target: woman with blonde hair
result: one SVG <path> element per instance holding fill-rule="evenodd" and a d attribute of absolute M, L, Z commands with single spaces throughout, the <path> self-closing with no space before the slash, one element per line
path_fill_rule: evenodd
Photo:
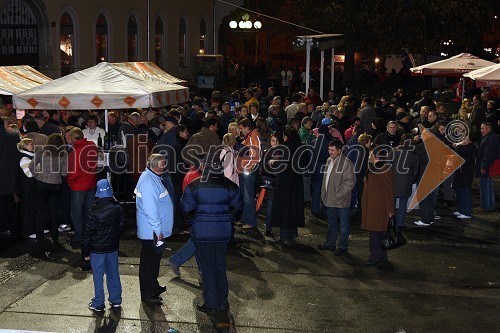
<path fill-rule="evenodd" d="M 220 160 L 223 166 L 224 170 L 224 176 L 232 181 L 239 186 L 239 177 L 237 172 L 236 161 L 236 153 L 233 147 L 236 143 L 235 138 L 232 133 L 227 133 L 223 136 L 222 145 L 223 143 L 223 148 L 220 154 Z"/>
<path fill-rule="evenodd" d="M 20 198 L 21 231 L 23 238 L 36 238 L 35 229 L 35 225 L 37 206 L 36 207 L 37 201 L 36 193 L 37 187 L 37 182 L 32 173 L 29 169 L 29 165 L 35 154 L 34 141 L 29 138 L 23 138 L 17 145 L 20 155 L 19 167 L 17 171 L 16 179 L 18 191 L 17 193 Z"/>
<path fill-rule="evenodd" d="M 471 102 L 470 99 L 466 98 L 464 98 L 462 102 L 461 106 L 458 113 L 459 113 L 459 119 L 464 121 L 469 122 L 470 118 L 470 114 L 472 110 Z"/>

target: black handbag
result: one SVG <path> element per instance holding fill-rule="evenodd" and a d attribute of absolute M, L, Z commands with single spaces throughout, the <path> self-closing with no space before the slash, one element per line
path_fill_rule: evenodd
<path fill-rule="evenodd" d="M 394 216 L 389 219 L 388 226 L 384 237 L 382 241 L 382 247 L 385 251 L 392 249 L 397 248 L 404 245 L 407 241 L 405 236 L 399 231 Z"/>

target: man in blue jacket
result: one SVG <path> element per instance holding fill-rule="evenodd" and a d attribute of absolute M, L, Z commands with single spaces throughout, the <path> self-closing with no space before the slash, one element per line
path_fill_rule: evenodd
<path fill-rule="evenodd" d="M 136 196 L 136 204 L 137 234 L 142 242 L 140 261 L 139 274 L 141 298 L 145 303 L 161 304 L 162 299 L 159 295 L 167 289 L 163 286 L 159 286 L 158 279 L 160 263 L 165 245 L 165 239 L 171 235 L 173 223 L 173 205 L 171 197 L 168 191 L 162 183 L 162 176 L 166 168 L 166 161 L 164 156 L 160 154 L 153 154 L 148 157 L 147 168 L 140 177 L 134 192 Z"/>
<path fill-rule="evenodd" d="M 228 299 L 228 285 L 226 273 L 226 259 L 227 247 L 232 235 L 232 222 L 239 219 L 242 209 L 242 200 L 238 187 L 223 174 L 222 164 L 218 158 L 209 156 L 204 164 L 203 176 L 191 182 L 186 188 L 181 201 L 181 206 L 184 211 L 191 216 L 191 237 L 195 244 L 197 257 L 202 274 L 204 304 L 197 304 L 197 310 L 213 314 L 217 311 L 225 311 L 229 308 Z"/>

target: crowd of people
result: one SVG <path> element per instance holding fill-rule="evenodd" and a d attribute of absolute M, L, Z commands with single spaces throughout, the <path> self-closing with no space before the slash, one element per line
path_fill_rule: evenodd
<path fill-rule="evenodd" d="M 457 110 L 450 110 L 429 91 L 424 91 L 415 99 L 400 88 L 391 96 L 358 96 L 349 88 L 341 98 L 331 90 L 322 101 L 314 90 L 279 96 L 273 86 L 266 91 L 255 84 L 227 95 L 215 90 L 208 99 L 192 93 L 187 103 L 155 110 L 112 110 L 108 115 L 109 131 L 104 131 L 104 115 L 98 111 L 28 110 L 19 128 L 9 113 L 0 120 L 0 161 L 2 165 L 0 202 L 2 230 L 43 243 L 45 233 L 50 232 L 53 252 L 60 250 L 59 233 L 72 230 L 71 246 L 82 249 L 87 260 L 109 260 L 92 253 L 117 251 L 117 246 L 93 246 L 91 234 L 102 213 L 102 203 L 96 206 L 95 198 L 109 198 L 108 183 L 97 187 L 99 145 L 113 143 L 127 152 L 126 174 L 111 176 L 125 180 L 124 200 L 135 197 L 138 237 L 142 240 L 140 278 L 141 296 L 144 301 L 158 303 L 165 288 L 159 285 L 157 279 L 164 240 L 173 233 L 190 234 L 191 238 L 181 250 L 183 256 L 173 256 L 167 261 L 177 275 L 183 262 L 196 255 L 204 286 L 204 303 L 197 308 L 208 312 L 228 309 L 225 254 L 235 230 L 250 237 L 259 236 L 256 203 L 265 202 L 265 236 L 273 238 L 278 246 L 294 247 L 299 228 L 305 226 L 305 208 L 309 209 L 314 217 L 327 220 L 328 228 L 324 241 L 317 249 L 331 251 L 340 256 L 347 254 L 351 219 L 361 219 L 361 228 L 370 232 L 368 265 L 387 262 L 387 254 L 381 247 L 381 240 L 391 217 L 402 230 L 409 226 L 428 227 L 440 218 L 436 213 L 436 198 L 441 190 L 446 206 L 457 208 L 453 213 L 460 221 L 473 218 L 471 191 L 473 178 L 479 178 L 480 208 L 485 211 L 496 210 L 492 177 L 497 174 L 500 151 L 498 132 L 498 101 L 491 98 L 487 90 L 478 91 Z M 464 164 L 419 203 L 419 221 L 407 221 L 406 208 L 429 163 L 429 157 L 422 138 L 425 132 L 431 133 L 465 160 Z M 96 278 L 96 296 L 89 306 L 94 310 L 103 309 L 102 276 Z M 114 210 L 112 231 L 115 240 L 122 225 L 120 212 Z M 111 303 L 121 305 L 121 288 L 118 278 Z M 95 266 L 100 275 L 107 270 Z M 110 257 L 114 266 L 117 259 Z"/>

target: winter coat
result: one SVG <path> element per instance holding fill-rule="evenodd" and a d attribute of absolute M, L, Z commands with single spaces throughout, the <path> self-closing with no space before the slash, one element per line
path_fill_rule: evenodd
<path fill-rule="evenodd" d="M 87 212 L 87 219 L 83 226 L 82 237 L 82 253 L 85 258 L 91 253 L 110 253 L 118 250 L 120 234 L 124 231 L 126 222 L 120 205 L 113 197 L 108 198 L 97 198 Z"/>
<path fill-rule="evenodd" d="M 362 221 L 361 228 L 368 231 L 385 231 L 387 228 L 390 213 L 394 213 L 394 197 L 393 184 L 394 178 L 392 170 L 389 170 L 382 173 L 378 172 L 369 172 L 365 178 L 362 200 L 361 206 L 362 208 Z"/>
<path fill-rule="evenodd" d="M 219 157 L 224 169 L 224 176 L 229 179 L 237 185 L 239 186 L 239 177 L 237 172 L 236 153 L 233 148 L 225 145 L 221 152 Z"/>
<path fill-rule="evenodd" d="M 84 138 L 73 143 L 73 148 L 68 157 L 68 169 L 67 182 L 72 191 L 87 191 L 95 188 L 97 180 L 96 178 L 97 172 L 98 148 L 93 142 Z"/>
<path fill-rule="evenodd" d="M 239 192 L 238 186 L 222 175 L 218 175 L 210 173 L 205 181 L 202 181 L 200 177 L 192 181 L 186 188 L 181 200 L 181 206 L 184 212 L 190 215 L 191 227 L 191 237 L 194 242 L 229 242 L 232 237 L 232 222 L 239 219 L 243 207 L 242 198 Z"/>
<path fill-rule="evenodd" d="M 375 146 L 382 145 L 388 145 L 394 148 L 398 146 L 400 144 L 401 134 L 397 131 L 395 135 L 391 135 L 387 132 L 379 134 L 378 134 L 373 143 Z"/>
<path fill-rule="evenodd" d="M 401 145 L 395 148 L 394 153 L 394 158 L 392 166 L 392 169 L 394 177 L 394 197 L 410 197 L 412 192 L 412 185 L 416 182 L 419 170 L 419 158 L 413 150 L 411 146 L 409 147 Z"/>
<path fill-rule="evenodd" d="M 465 160 L 464 164 L 457 169 L 453 175 L 453 188 L 471 188 L 474 175 L 474 167 L 477 149 L 474 143 L 471 143 L 467 145 L 457 145 L 455 151 Z"/>
<path fill-rule="evenodd" d="M 33 152 L 22 150 L 19 151 L 20 158 L 17 170 L 16 180 L 18 188 L 19 188 L 25 184 L 36 184 L 36 180 L 32 173 L 29 169 L 29 165 L 33 158 L 35 154 Z"/>
<path fill-rule="evenodd" d="M 140 177 L 134 192 L 136 196 L 137 237 L 143 240 L 154 240 L 154 235 L 159 236 L 161 233 L 165 239 L 170 236 L 172 232 L 173 222 L 173 203 L 169 193 L 163 184 L 161 176 L 156 175 L 151 169 L 147 168 Z"/>
<path fill-rule="evenodd" d="M 253 170 L 256 167 L 258 167 L 261 157 L 261 140 L 258 132 L 255 128 L 247 135 L 243 143 L 247 148 L 248 146 L 248 150 L 244 155 L 240 154 L 238 158 L 238 170 L 240 173 L 244 170 L 249 171 Z"/>
<path fill-rule="evenodd" d="M 209 129 L 210 128 L 203 127 L 200 131 L 192 136 L 187 144 L 182 151 L 182 156 L 188 165 L 193 164 L 191 160 L 195 157 L 201 155 L 205 155 L 209 153 L 211 147 L 215 147 L 211 149 L 214 149 L 222 144 L 218 137 L 217 133 Z"/>
<path fill-rule="evenodd" d="M 329 143 L 333 138 L 328 131 L 328 127 L 323 124 L 321 128 L 320 126 L 318 129 L 319 136 L 312 142 L 313 148 L 313 154 L 312 161 L 315 162 L 313 172 L 311 177 L 311 181 L 321 181 L 323 178 L 322 168 L 326 163 L 326 162 L 329 157 L 328 151 L 328 147 Z"/>
<path fill-rule="evenodd" d="M 20 140 L 18 135 L 6 132 L 3 126 L 0 129 L 0 185 L 0 195 L 5 195 L 14 193 L 15 187 L 16 176 L 18 165 L 20 159 L 19 152 L 17 148 L 17 144 Z"/>
<path fill-rule="evenodd" d="M 57 148 L 49 145 L 38 151 L 37 152 L 29 164 L 29 169 L 37 181 L 49 184 L 62 184 L 62 177 L 68 176 L 68 162 L 66 152 L 64 151 L 64 147 Z"/>
<path fill-rule="evenodd" d="M 321 189 L 321 199 L 325 207 L 345 208 L 350 206 L 351 202 L 351 194 L 356 182 L 356 176 L 354 172 L 354 164 L 347 157 L 340 153 L 340 156 L 334 160 L 331 158 L 328 159 L 325 167 L 325 171 Z M 329 167 L 333 162 L 333 168 L 326 184 L 326 179 Z"/>
<path fill-rule="evenodd" d="M 476 161 L 476 177 L 489 177 L 488 171 L 490 167 L 496 159 L 500 159 L 500 150 L 499 135 L 492 131 L 486 136 L 482 137 L 478 150 Z M 480 171 L 481 169 L 485 170 L 486 174 L 482 175 Z"/>
<path fill-rule="evenodd" d="M 298 161 L 292 161 L 294 154 L 300 146 L 300 142 L 293 143 L 285 142 L 284 146 L 288 148 L 290 155 L 282 157 L 279 162 L 274 162 L 273 167 L 278 167 L 279 164 L 283 163 L 284 171 L 277 173 L 274 185 L 274 190 L 271 215 L 271 222 L 274 227 L 281 227 L 289 229 L 299 227 L 304 227 L 305 223 L 304 214 L 304 194 L 303 176 L 294 170 L 297 166 L 293 167 L 292 163 L 297 164 Z"/>

